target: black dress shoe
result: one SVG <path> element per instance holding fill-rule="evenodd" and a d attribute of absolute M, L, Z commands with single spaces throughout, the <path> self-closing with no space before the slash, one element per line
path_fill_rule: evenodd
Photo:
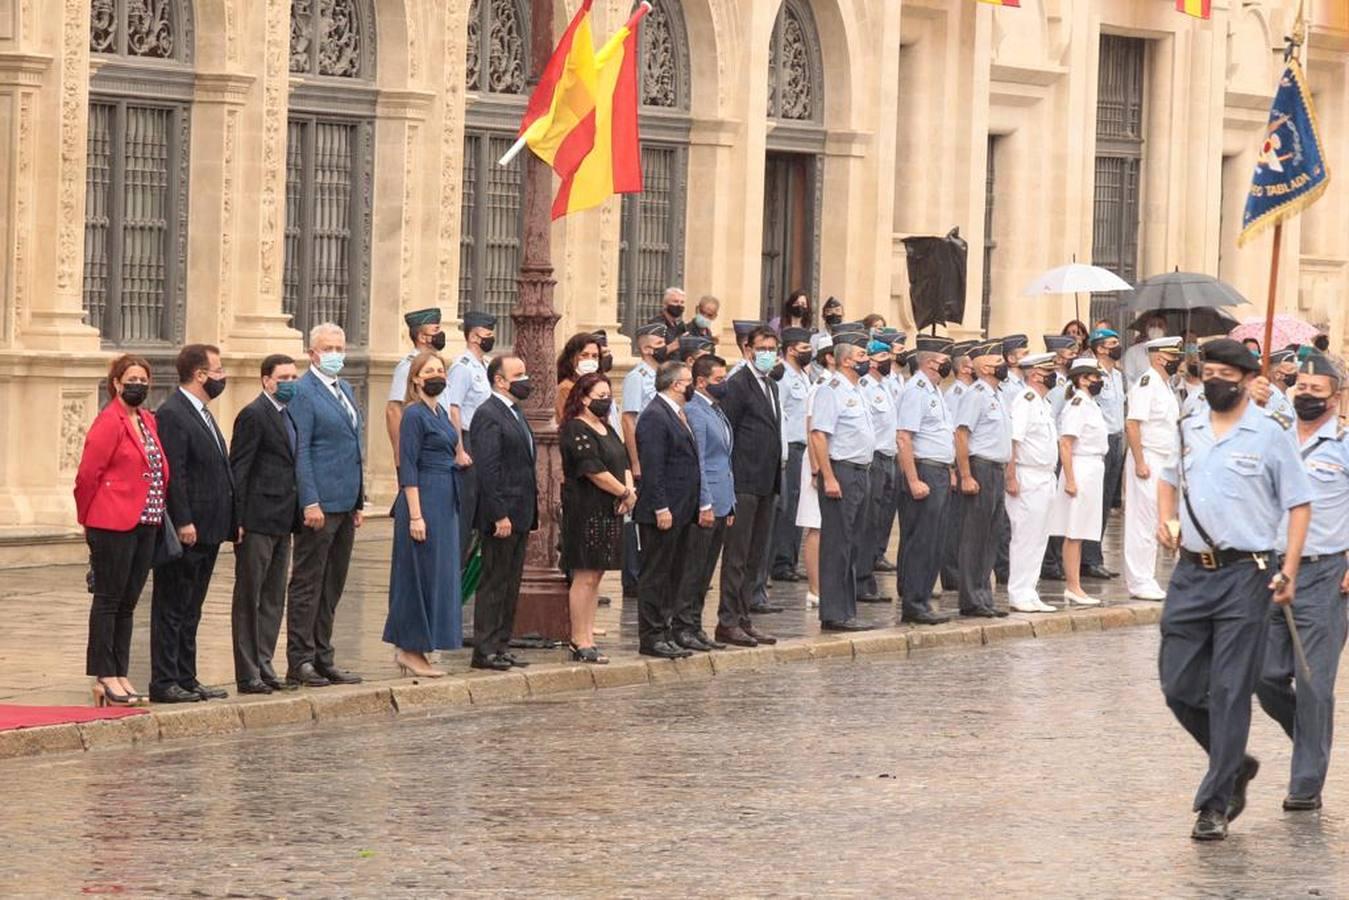
<path fill-rule="evenodd" d="M 1059 567 L 1042 567 L 1040 574 L 1040 579 L 1048 581 L 1066 581 L 1065 572 Z"/>
<path fill-rule="evenodd" d="M 239 694 L 253 694 L 268 695 L 273 693 L 274 689 L 260 679 L 254 679 L 254 680 L 237 683 L 237 690 Z"/>
<path fill-rule="evenodd" d="M 704 631 L 700 629 L 696 634 L 697 638 L 710 647 L 711 650 L 722 650 L 727 649 L 726 645 L 712 638 Z"/>
<path fill-rule="evenodd" d="M 601 607 L 608 607 L 612 605 L 612 600 L 609 596 L 601 595 L 597 597 L 597 605 Z"/>
<path fill-rule="evenodd" d="M 1201 841 L 1216 841 L 1225 839 L 1227 833 L 1228 819 L 1222 812 L 1206 809 L 1200 812 L 1191 833 L 1192 840 Z"/>
<path fill-rule="evenodd" d="M 1004 618 L 1010 616 L 1008 611 L 996 608 L 992 608 L 991 610 L 996 618 Z"/>
<path fill-rule="evenodd" d="M 224 699 L 228 698 L 228 693 L 225 689 L 208 687 L 196 681 L 191 687 L 185 688 L 198 694 L 203 700 Z"/>
<path fill-rule="evenodd" d="M 796 573 L 791 570 L 774 571 L 771 575 L 772 581 L 777 582 L 794 583 L 800 581 Z"/>
<path fill-rule="evenodd" d="M 906 615 L 901 617 L 901 624 L 928 625 L 939 625 L 944 624 L 950 621 L 950 617 L 944 616 L 929 612 L 925 612 L 910 616 Z"/>
<path fill-rule="evenodd" d="M 1290 795 L 1283 800 L 1282 808 L 1286 811 L 1312 811 L 1322 809 L 1322 801 L 1320 795 L 1308 797 L 1297 797 Z"/>
<path fill-rule="evenodd" d="M 783 607 L 776 606 L 765 603 L 752 605 L 748 611 L 752 614 L 771 614 L 780 613 L 784 611 Z"/>
<path fill-rule="evenodd" d="M 531 664 L 526 660 L 508 651 L 504 651 L 498 655 L 499 657 L 506 660 L 513 667 L 517 667 L 522 668 L 527 667 Z"/>
<path fill-rule="evenodd" d="M 820 626 L 822 631 L 839 632 L 859 632 L 871 630 L 873 626 L 865 624 L 854 618 L 841 621 L 823 621 Z"/>
<path fill-rule="evenodd" d="M 1098 580 L 1107 580 L 1116 577 L 1116 573 L 1113 572 L 1101 565 L 1092 565 L 1088 566 L 1082 566 L 1080 570 L 1081 577 Z"/>
<path fill-rule="evenodd" d="M 470 667 L 476 669 L 483 669 L 501 671 L 506 671 L 512 668 L 512 663 L 508 660 L 499 655 L 482 658 L 475 656 L 471 659 Z"/>
<path fill-rule="evenodd" d="M 981 618 L 996 618 L 997 614 L 995 610 L 981 607 L 968 611 L 961 610 L 960 615 L 964 617 Z"/>
<path fill-rule="evenodd" d="M 323 677 L 333 684 L 360 684 L 363 680 L 361 676 L 355 673 L 343 670 L 336 667 L 316 667 L 316 671 Z"/>
<path fill-rule="evenodd" d="M 690 632 L 684 632 L 675 636 L 674 643 L 683 648 L 691 651 L 700 652 L 710 652 L 713 648 L 711 645 L 701 640 L 697 634 Z"/>
<path fill-rule="evenodd" d="M 860 603 L 865 603 L 882 604 L 892 602 L 892 597 L 876 594 L 861 594 L 856 597 L 856 601 Z"/>
<path fill-rule="evenodd" d="M 747 620 L 741 624 L 741 630 L 758 644 L 767 645 L 773 645 L 777 643 L 776 638 L 757 629 L 753 623 Z"/>
<path fill-rule="evenodd" d="M 643 646 L 639 650 L 640 655 L 650 656 L 667 659 L 678 659 L 693 656 L 692 651 L 683 648 L 670 642 L 661 640 L 647 646 Z"/>
<path fill-rule="evenodd" d="M 329 686 L 332 682 L 318 672 L 312 663 L 304 663 L 297 670 L 288 672 L 286 678 L 287 683 L 299 686 L 312 687 L 320 687 Z"/>
<path fill-rule="evenodd" d="M 725 644 L 743 647 L 756 647 L 759 643 L 751 637 L 738 626 L 729 627 L 718 625 L 715 631 L 716 640 Z"/>
<path fill-rule="evenodd" d="M 875 562 L 873 566 L 873 572 L 892 573 L 896 571 L 896 567 L 895 563 L 891 562 L 886 558 L 882 557 Z"/>
<path fill-rule="evenodd" d="M 1226 814 L 1226 821 L 1230 823 L 1236 819 L 1244 811 L 1247 801 L 1247 787 L 1257 774 L 1260 767 L 1259 760 L 1247 754 L 1243 760 L 1234 784 L 1232 796 L 1228 804 Z"/>
<path fill-rule="evenodd" d="M 273 673 L 264 672 L 259 676 L 259 680 L 266 685 L 270 687 L 275 691 L 283 689 L 283 682 Z"/>
<path fill-rule="evenodd" d="M 189 691 L 177 684 L 173 684 L 161 691 L 151 691 L 150 696 L 151 702 L 169 704 L 200 702 L 204 699 L 196 691 Z"/>

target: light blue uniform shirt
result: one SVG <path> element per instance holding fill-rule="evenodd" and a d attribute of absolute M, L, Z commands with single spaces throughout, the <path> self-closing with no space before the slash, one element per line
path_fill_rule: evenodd
<path fill-rule="evenodd" d="M 1299 454 L 1311 482 L 1312 496 L 1312 514 L 1303 553 L 1308 556 L 1335 555 L 1349 549 L 1349 440 L 1349 436 L 1332 416 L 1306 443 L 1299 446 L 1296 427 L 1286 431 Z M 1282 552 L 1287 548 L 1287 517 L 1280 525 L 1278 549 Z"/>
<path fill-rule="evenodd" d="M 1105 420 L 1107 429 L 1110 434 L 1122 433 L 1124 429 L 1126 392 L 1125 380 L 1118 368 L 1108 373 L 1103 371 L 1103 385 L 1102 392 L 1096 399 Z"/>
<path fill-rule="evenodd" d="M 779 395 L 782 411 L 782 420 L 783 440 L 788 444 L 806 442 L 806 401 L 811 386 L 809 375 L 784 363 L 784 376 L 779 385 Z"/>
<path fill-rule="evenodd" d="M 1296 422 L 1296 413 L 1284 390 L 1277 386 L 1271 384 L 1271 395 L 1265 407 L 1267 412 L 1283 416 Z"/>
<path fill-rule="evenodd" d="M 963 427 L 969 430 L 969 455 L 998 463 L 1005 463 L 1010 460 L 1012 450 L 1011 421 L 997 390 L 981 380 L 976 382 L 965 394 L 957 411 L 954 424 L 957 429 Z"/>
<path fill-rule="evenodd" d="M 622 387 L 622 412 L 640 415 L 656 395 L 656 371 L 643 360 L 639 363 L 625 376 Z"/>
<path fill-rule="evenodd" d="M 970 386 L 959 380 L 955 380 L 943 390 L 943 399 L 951 419 L 953 420 L 961 402 L 968 391 Z"/>
<path fill-rule="evenodd" d="M 1007 379 L 999 385 L 999 394 L 1004 403 L 1004 407 L 1010 412 L 1014 400 L 1025 392 L 1027 385 L 1016 369 L 1011 369 Z"/>
<path fill-rule="evenodd" d="M 836 375 L 821 387 L 815 397 L 812 410 L 812 430 L 829 435 L 829 455 L 831 460 L 867 465 L 871 464 L 875 451 L 874 429 L 862 392 L 844 376 Z"/>
<path fill-rule="evenodd" d="M 1064 373 L 1058 371 L 1055 387 L 1048 392 L 1045 399 L 1049 403 L 1054 420 L 1057 422 L 1066 403 L 1066 391 L 1070 382 Z"/>
<path fill-rule="evenodd" d="M 911 433 L 915 460 L 925 460 L 948 465 L 954 463 L 954 433 L 953 418 L 946 400 L 932 383 L 925 372 L 921 371 L 908 381 L 902 394 L 897 419 L 898 429 Z M 966 387 L 957 382 L 957 387 Z"/>
<path fill-rule="evenodd" d="M 1201 413 L 1182 419 L 1183 439 L 1179 464 L 1184 466 L 1190 506 L 1217 548 L 1256 552 L 1275 549 L 1285 511 L 1313 500 L 1312 487 L 1296 450 L 1283 427 L 1253 402 L 1249 402 L 1242 418 L 1220 440 L 1214 436 L 1210 415 Z M 1182 524 L 1182 546 L 1196 554 L 1208 550 L 1193 523 L 1184 498 L 1177 498 Z M 1161 476 L 1172 486 L 1180 487 L 1177 463 L 1165 467 Z"/>
<path fill-rule="evenodd" d="M 883 380 L 897 412 L 899 406 L 900 398 L 903 392 L 905 382 L 902 376 L 896 372 L 892 371 L 890 375 L 886 376 Z"/>
<path fill-rule="evenodd" d="M 869 374 L 859 381 L 859 387 L 866 402 L 873 426 L 875 438 L 875 451 L 893 459 L 897 453 L 897 412 L 890 393 L 883 379 L 878 379 Z"/>
<path fill-rule="evenodd" d="M 1210 411 L 1202 383 L 1192 385 L 1186 382 L 1181 389 L 1185 396 L 1181 404 L 1181 417 L 1183 418 L 1192 414 L 1207 415 Z"/>
<path fill-rule="evenodd" d="M 466 351 L 458 357 L 448 373 L 448 383 L 444 395 L 448 400 L 447 406 L 458 406 L 460 410 L 460 420 L 464 430 L 471 430 L 471 423 L 477 409 L 491 396 L 492 392 L 487 375 L 487 361 L 478 359 L 473 353 Z"/>

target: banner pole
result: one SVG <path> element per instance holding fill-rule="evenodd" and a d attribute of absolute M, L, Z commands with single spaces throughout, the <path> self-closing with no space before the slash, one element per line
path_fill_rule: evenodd
<path fill-rule="evenodd" d="M 1273 335 L 1273 319 L 1275 314 L 1276 300 L 1282 245 L 1282 220 L 1274 225 L 1272 254 L 1266 315 L 1262 345 L 1262 373 L 1267 379 L 1270 374 L 1270 345 Z"/>

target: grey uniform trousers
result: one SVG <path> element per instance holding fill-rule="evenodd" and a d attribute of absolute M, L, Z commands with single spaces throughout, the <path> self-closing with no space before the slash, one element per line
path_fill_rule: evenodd
<path fill-rule="evenodd" d="M 828 497 L 821 477 L 817 484 L 821 509 L 820 568 L 820 599 L 819 614 L 821 622 L 842 622 L 855 618 L 857 589 L 855 573 L 858 558 L 863 551 L 858 536 L 863 534 L 867 515 L 870 484 L 869 467 L 841 461 L 832 461 L 834 476 L 841 487 L 841 498 Z"/>
<path fill-rule="evenodd" d="M 777 511 L 773 539 L 773 559 L 771 571 L 774 575 L 786 575 L 795 571 L 799 561 L 802 536 L 802 529 L 796 525 L 801 488 L 801 472 L 805 447 L 805 443 L 790 443 L 788 447 L 788 457 L 783 476 L 783 489 Z"/>
<path fill-rule="evenodd" d="M 916 460 L 916 471 L 919 479 L 929 487 L 928 497 L 917 501 L 911 496 L 905 478 L 899 478 L 900 547 L 897 582 L 902 603 L 901 616 L 906 618 L 931 612 L 931 594 L 941 567 L 945 543 L 943 528 L 951 519 L 950 508 L 955 505 L 950 486 L 951 468 L 948 464 Z"/>
<path fill-rule="evenodd" d="M 1320 794 L 1326 778 L 1333 733 L 1334 690 L 1340 658 L 1349 627 L 1345 598 L 1339 590 L 1346 568 L 1345 557 L 1341 554 L 1301 564 L 1292 611 L 1312 675 L 1312 684 L 1306 684 L 1296 665 L 1292 641 L 1281 609 L 1271 609 L 1263 669 L 1255 689 L 1262 708 L 1281 725 L 1294 743 L 1288 795 L 1306 799 Z"/>
<path fill-rule="evenodd" d="M 899 512 L 900 473 L 897 456 L 888 457 L 890 469 L 885 495 L 882 499 L 880 511 L 881 519 L 878 533 L 876 537 L 876 555 L 873 568 L 884 560 Z"/>
<path fill-rule="evenodd" d="M 1271 594 L 1267 586 L 1274 570 L 1272 553 L 1269 566 L 1263 571 L 1253 563 L 1235 563 L 1210 571 L 1182 557 L 1170 580 L 1160 625 L 1162 639 L 1159 654 L 1160 684 L 1168 705 L 1180 723 L 1209 754 L 1209 766 L 1194 799 L 1194 810 L 1208 809 L 1225 812 L 1243 761 L 1249 733 L 1253 693 L 1264 655 Z"/>
<path fill-rule="evenodd" d="M 971 474 L 979 486 L 979 493 L 972 495 L 961 495 L 962 515 L 961 543 L 958 552 L 959 576 L 959 609 L 962 614 L 969 614 L 980 609 L 995 609 L 990 581 L 997 558 L 1002 527 L 1006 520 L 1005 503 L 1005 464 L 971 456 L 970 461 Z"/>
<path fill-rule="evenodd" d="M 865 530 L 861 537 L 862 545 L 856 564 L 855 575 L 859 594 L 875 596 L 881 593 L 874 573 L 875 563 L 883 553 L 885 548 L 881 542 L 886 525 L 885 518 L 894 519 L 896 504 L 894 493 L 896 477 L 896 457 L 875 453 L 869 475 L 869 491 Z"/>

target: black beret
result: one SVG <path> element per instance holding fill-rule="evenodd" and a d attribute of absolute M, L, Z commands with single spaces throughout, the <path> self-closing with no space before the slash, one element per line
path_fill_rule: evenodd
<path fill-rule="evenodd" d="M 1243 344 L 1228 338 L 1219 338 L 1206 343 L 1201 349 L 1201 357 L 1203 361 L 1228 365 L 1248 373 L 1260 372 L 1261 366 L 1260 360 Z"/>

